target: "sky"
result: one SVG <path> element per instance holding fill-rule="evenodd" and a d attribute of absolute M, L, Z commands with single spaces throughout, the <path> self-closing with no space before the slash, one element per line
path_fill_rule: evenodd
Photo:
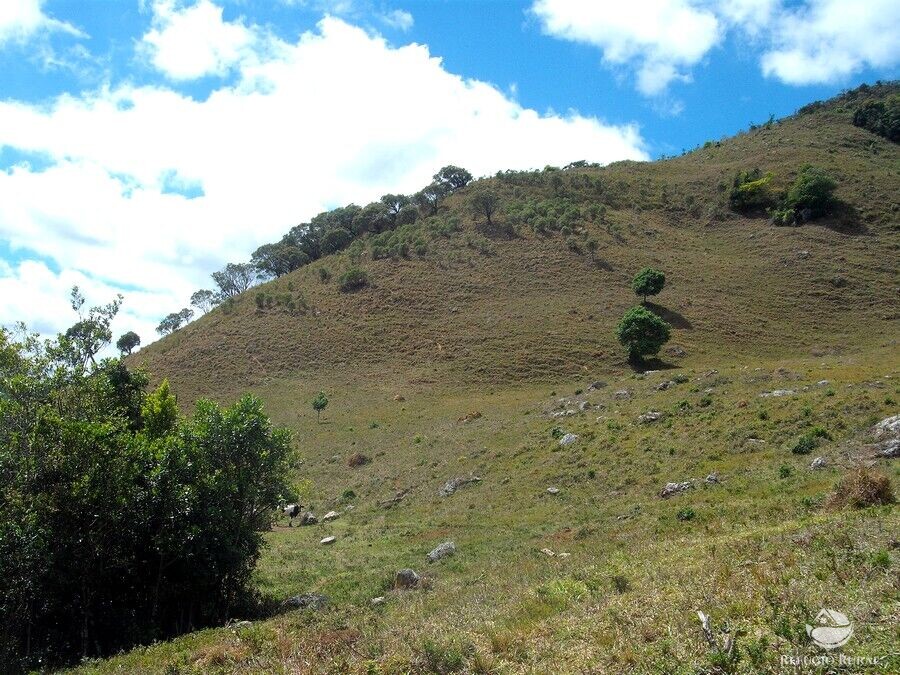
<path fill-rule="evenodd" d="M 116 335 L 134 329 L 149 344 L 162 317 L 187 305 L 192 291 L 211 287 L 210 274 L 229 262 L 245 262 L 252 251 L 323 210 L 348 203 L 366 204 L 385 193 L 414 193 L 444 164 L 460 164 L 477 176 L 575 161 L 650 160 L 679 153 L 868 81 L 897 79 L 900 60 L 900 2 L 893 0 L 301 0 L 0 0 L 0 326 L 24 320 L 31 329 L 50 336 L 75 322 L 67 296 L 77 283 L 91 304 L 104 304 L 121 292 L 126 300 L 113 328 Z"/>

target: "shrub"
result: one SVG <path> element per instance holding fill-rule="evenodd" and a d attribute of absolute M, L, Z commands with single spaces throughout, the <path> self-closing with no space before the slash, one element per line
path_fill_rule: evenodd
<path fill-rule="evenodd" d="M 784 479 L 789 478 L 793 473 L 793 469 L 789 466 L 785 465 L 779 466 L 779 478 Z"/>
<path fill-rule="evenodd" d="M 813 450 L 817 448 L 822 438 L 829 439 L 831 438 L 830 434 L 823 427 L 815 426 L 797 439 L 791 450 L 792 454 L 803 455 L 810 454 Z"/>
<path fill-rule="evenodd" d="M 338 279 L 339 287 L 342 292 L 352 292 L 361 289 L 369 284 L 369 279 L 368 275 L 365 271 L 358 268 L 351 268 L 342 274 Z"/>
<path fill-rule="evenodd" d="M 808 210 L 812 219 L 827 213 L 834 204 L 833 193 L 837 184 L 823 169 L 809 165 L 804 165 L 796 179 L 786 195 L 785 205 L 794 210 L 795 214 L 799 214 L 803 211 Z"/>
<path fill-rule="evenodd" d="M 636 306 L 627 311 L 618 324 L 616 332 L 618 340 L 628 349 L 630 358 L 634 360 L 640 360 L 649 355 L 655 355 L 670 338 L 670 326 L 658 316 L 641 306 Z"/>
<path fill-rule="evenodd" d="M 847 474 L 838 484 L 828 500 L 828 505 L 836 508 L 850 506 L 857 508 L 863 508 L 878 505 L 893 504 L 895 500 L 892 484 L 888 477 L 880 473 L 861 468 Z"/>
<path fill-rule="evenodd" d="M 855 111 L 853 119 L 853 124 L 885 138 L 895 143 L 900 143 L 900 95 L 892 95 L 885 100 L 875 101 L 869 101 Z"/>
<path fill-rule="evenodd" d="M 693 508 L 689 507 L 685 507 L 680 509 L 676 515 L 676 518 L 681 522 L 693 520 L 696 514 Z"/>
<path fill-rule="evenodd" d="M 758 168 L 751 171 L 743 171 L 735 175 L 729 195 L 729 204 L 734 211 L 744 212 L 765 209 L 773 205 L 774 201 L 771 189 L 773 175 L 770 171 L 764 175 Z"/>
<path fill-rule="evenodd" d="M 318 276 L 321 283 L 325 283 L 331 278 L 331 274 L 328 268 L 324 267 L 320 267 L 318 270 Z"/>

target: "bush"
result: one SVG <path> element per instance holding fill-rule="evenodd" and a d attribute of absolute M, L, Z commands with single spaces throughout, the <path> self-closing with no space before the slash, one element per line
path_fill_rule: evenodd
<path fill-rule="evenodd" d="M 763 175 L 759 168 L 752 171 L 743 171 L 735 175 L 729 195 L 729 203 L 732 209 L 739 212 L 745 212 L 766 209 L 774 204 L 774 199 L 771 190 L 771 183 L 774 175 L 770 172 Z"/>
<path fill-rule="evenodd" d="M 829 498 L 828 505 L 835 508 L 850 506 L 857 508 L 863 508 L 878 505 L 894 504 L 895 498 L 890 478 L 882 474 L 861 468 L 847 474 L 838 484 L 835 490 Z"/>
<path fill-rule="evenodd" d="M 628 349 L 630 358 L 634 360 L 640 360 L 647 356 L 657 354 L 663 345 L 670 339 L 670 327 L 668 323 L 652 312 L 641 306 L 636 306 L 627 311 L 617 326 L 616 332 L 618 340 Z"/>
<path fill-rule="evenodd" d="M 12 342 L 0 330 L 0 566 L 0 672 L 12 672 L 31 667 L 42 669 L 78 657 L 97 656 L 221 621 L 248 602 L 250 577 L 278 501 L 288 496 L 289 431 L 272 428 L 258 399 L 246 395 L 227 410 L 210 401 L 198 401 L 192 418 L 182 419 L 165 381 L 154 393 L 146 393 L 148 378 L 111 359 L 92 371 L 51 369 L 43 353 Z"/>
<path fill-rule="evenodd" d="M 340 290 L 343 292 L 353 292 L 369 285 L 369 279 L 368 275 L 365 271 L 358 268 L 351 268 L 340 276 L 338 280 Z"/>
<path fill-rule="evenodd" d="M 318 270 L 318 276 L 321 283 L 325 283 L 331 278 L 331 274 L 328 268 L 324 267 L 320 267 Z"/>
<path fill-rule="evenodd" d="M 808 210 L 811 218 L 815 218 L 825 214 L 831 209 L 835 202 L 833 194 L 837 184 L 823 169 L 809 165 L 805 165 L 801 169 L 799 174 L 787 194 L 785 201 L 786 206 L 794 210 L 796 215 Z"/>
<path fill-rule="evenodd" d="M 869 101 L 855 111 L 853 119 L 853 124 L 885 138 L 895 143 L 900 143 L 900 95 L 893 95 L 882 101 Z"/>
<path fill-rule="evenodd" d="M 696 514 L 693 508 L 689 507 L 685 507 L 680 509 L 676 515 L 677 520 L 684 522 L 684 521 L 688 521 L 693 520 Z"/>
<path fill-rule="evenodd" d="M 348 459 L 348 466 L 352 468 L 363 466 L 370 463 L 371 459 L 367 456 L 358 452 L 351 455 Z"/>
<path fill-rule="evenodd" d="M 830 434 L 822 427 L 816 426 L 799 437 L 791 449 L 792 454 L 803 455 L 810 454 L 813 450 L 817 448 L 822 438 L 831 439 Z"/>

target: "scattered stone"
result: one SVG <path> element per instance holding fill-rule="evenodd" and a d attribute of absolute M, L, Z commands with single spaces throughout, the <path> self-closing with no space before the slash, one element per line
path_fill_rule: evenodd
<path fill-rule="evenodd" d="M 659 384 L 656 388 L 659 391 L 663 391 L 675 386 L 675 382 L 671 380 L 667 380 Z"/>
<path fill-rule="evenodd" d="M 553 557 L 556 555 L 555 552 L 548 548 L 543 548 L 539 551 L 549 557 Z"/>
<path fill-rule="evenodd" d="M 457 550 L 453 541 L 448 541 L 439 545 L 427 554 L 427 559 L 431 562 L 435 562 L 445 557 L 453 555 Z"/>
<path fill-rule="evenodd" d="M 797 392 L 795 390 L 787 389 L 780 389 L 771 391 L 763 392 L 758 396 L 763 397 L 780 397 L 793 395 Z"/>
<path fill-rule="evenodd" d="M 830 384 L 830 380 L 824 379 L 817 382 L 817 386 L 827 386 Z"/>
<path fill-rule="evenodd" d="M 718 371 L 714 369 L 704 372 L 701 377 L 707 379 L 713 376 L 718 374 Z"/>
<path fill-rule="evenodd" d="M 670 482 L 666 484 L 664 488 L 660 491 L 659 496 L 662 498 L 666 498 L 684 492 L 689 489 L 693 488 L 693 481 L 690 480 L 682 482 Z"/>
<path fill-rule="evenodd" d="M 721 483 L 718 472 L 713 472 L 704 479 L 707 484 L 717 484 Z"/>
<path fill-rule="evenodd" d="M 579 436 L 573 433 L 566 433 L 559 441 L 559 445 L 563 447 L 570 445 L 576 442 L 579 438 Z"/>
<path fill-rule="evenodd" d="M 402 491 L 398 491 L 395 496 L 381 501 L 378 504 L 384 508 L 390 508 L 402 501 L 408 492 L 408 490 L 404 490 Z"/>
<path fill-rule="evenodd" d="M 666 348 L 666 353 L 667 355 L 680 358 L 686 356 L 686 351 L 681 347 L 676 345 L 672 345 Z"/>
<path fill-rule="evenodd" d="M 443 497 L 447 497 L 455 493 L 460 488 L 472 483 L 480 482 L 481 478 L 474 476 L 468 477 L 459 477 L 448 480 L 438 491 L 439 496 Z"/>
<path fill-rule="evenodd" d="M 576 414 L 576 411 L 573 409 L 569 409 L 565 410 L 559 411 L 551 413 L 551 417 L 555 418 L 566 417 L 571 416 Z"/>
<path fill-rule="evenodd" d="M 894 439 L 884 443 L 878 452 L 878 456 L 885 458 L 896 458 L 900 457 L 900 440 Z"/>
<path fill-rule="evenodd" d="M 587 401 L 583 401 L 581 402 L 580 402 L 578 407 L 581 412 L 584 412 L 588 410 L 592 407 L 591 403 Z"/>
<path fill-rule="evenodd" d="M 385 604 L 386 600 L 384 596 L 377 596 L 379 597 L 372 598 L 370 602 L 371 606 L 379 606 Z"/>
<path fill-rule="evenodd" d="M 420 575 L 413 570 L 408 568 L 405 568 L 398 571 L 395 576 L 394 587 L 398 589 L 409 589 L 416 588 L 420 582 Z"/>
<path fill-rule="evenodd" d="M 363 466 L 371 462 L 371 458 L 366 455 L 362 453 L 356 452 L 351 455 L 348 459 L 347 463 L 349 467 L 354 468 L 358 467 Z"/>
<path fill-rule="evenodd" d="M 628 390 L 619 390 L 614 393 L 614 398 L 618 400 L 627 400 L 631 398 L 632 392 Z"/>
<path fill-rule="evenodd" d="M 547 488 L 546 492 L 552 495 L 556 495 L 560 493 L 560 490 L 557 488 L 552 486 Z"/>
<path fill-rule="evenodd" d="M 558 554 L 557 553 L 557 557 L 564 559 L 570 557 L 571 554 L 567 552 L 563 552 Z"/>
<path fill-rule="evenodd" d="M 318 523 L 318 518 L 311 512 L 302 512 L 299 517 L 299 524 L 302 526 L 306 526 L 313 525 Z"/>
<path fill-rule="evenodd" d="M 609 385 L 604 381 L 598 381 L 593 382 L 587 387 L 588 391 L 592 391 L 607 387 Z"/>
<path fill-rule="evenodd" d="M 335 511 L 330 511 L 323 516 L 322 519 L 323 522 L 327 522 L 332 521 L 339 518 L 340 514 Z"/>
<path fill-rule="evenodd" d="M 305 594 L 301 594 L 289 597 L 281 603 L 281 609 L 286 610 L 306 609 L 315 610 L 319 610 L 325 607 L 329 602 L 329 598 L 324 595 L 316 593 L 309 593 Z"/>
<path fill-rule="evenodd" d="M 815 470 L 821 469 L 827 467 L 827 461 L 825 457 L 819 457 L 814 458 L 810 465 L 810 469 Z"/>
<path fill-rule="evenodd" d="M 466 423 L 473 421 L 482 417 L 482 413 L 479 411 L 473 411 L 459 418 L 458 418 L 457 422 Z"/>
<path fill-rule="evenodd" d="M 337 537 L 333 536 L 328 536 L 320 540 L 320 544 L 325 545 L 329 545 L 335 543 Z"/>
<path fill-rule="evenodd" d="M 252 622 L 248 620 L 242 620 L 231 625 L 232 629 L 237 630 L 252 627 Z"/>
<path fill-rule="evenodd" d="M 805 221 L 810 219 L 812 214 L 811 210 L 807 209 L 803 209 L 800 214 L 801 220 Z M 798 259 L 807 259 L 810 255 L 809 251 L 805 250 L 800 250 L 797 254 Z"/>
<path fill-rule="evenodd" d="M 405 397 L 399 394 L 398 394 L 393 397 L 394 402 L 403 402 L 405 401 Z"/>
<path fill-rule="evenodd" d="M 643 424 L 652 423 L 658 421 L 663 418 L 663 413 L 656 411 L 650 411 L 645 413 L 638 417 L 638 421 Z"/>
<path fill-rule="evenodd" d="M 894 415 L 894 416 L 886 418 L 875 424 L 872 430 L 877 438 L 889 437 L 896 438 L 900 438 L 900 415 Z"/>

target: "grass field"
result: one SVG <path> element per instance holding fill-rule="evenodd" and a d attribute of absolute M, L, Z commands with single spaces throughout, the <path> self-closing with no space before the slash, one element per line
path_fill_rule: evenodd
<path fill-rule="evenodd" d="M 80 667 L 79 672 L 449 673 L 806 672 L 812 668 L 784 665 L 782 658 L 821 656 L 804 629 L 823 606 L 843 612 L 854 621 L 854 635 L 841 654 L 881 659 L 875 669 L 897 672 L 900 551 L 896 505 L 841 509 L 829 501 L 843 475 L 863 466 L 900 480 L 895 462 L 874 455 L 871 425 L 900 411 L 900 375 L 898 279 L 900 156 L 896 145 L 849 124 L 858 98 L 845 98 L 670 160 L 491 179 L 507 205 L 556 197 L 582 214 L 568 232 L 540 233 L 521 227 L 508 237 L 474 225 L 462 191 L 416 231 L 428 241 L 424 254 L 374 261 L 369 244 L 357 263 L 372 276 L 368 289 L 342 294 L 333 279 L 352 264 L 348 252 L 326 258 L 248 293 L 135 355 L 132 361 L 171 381 L 185 409 L 200 395 L 227 402 L 246 389 L 261 395 L 273 420 L 294 430 L 298 456 L 295 475 L 302 502 L 320 517 L 333 509 L 341 515 L 331 523 L 289 528 L 283 519 L 271 532 L 255 578 L 261 591 L 275 598 L 318 592 L 330 598 L 326 609 L 292 611 L 254 622 L 202 631 Z M 787 229 L 728 211 L 725 193 L 736 171 L 759 167 L 784 188 L 807 161 L 823 167 L 837 179 L 842 208 L 820 222 Z M 614 324 L 637 300 L 628 286 L 633 274 L 648 264 L 664 269 L 669 282 L 652 307 L 673 325 L 672 341 L 648 373 L 629 365 L 614 337 Z M 696 611 L 709 613 L 715 634 L 737 639 L 731 657 L 707 644 Z M 417 590 L 392 590 L 395 572 L 409 566 L 424 578 Z M 455 542 L 456 554 L 430 564 L 425 554 L 446 540 Z M 320 389 L 332 399 L 319 422 L 309 402 Z M 438 492 L 448 479 L 480 477 L 444 498 Z M 694 481 L 692 487 L 668 499 L 658 496 L 668 482 Z M 255 294 L 291 298 L 293 308 L 255 303 Z M 357 452 L 372 460 L 354 468 L 347 461 Z M 570 446 L 558 443 L 565 432 L 579 435 Z M 329 268 L 332 281 L 321 283 L 318 268 Z M 804 437 L 811 453 L 791 452 Z M 809 468 L 821 455 L 825 468 Z"/>

